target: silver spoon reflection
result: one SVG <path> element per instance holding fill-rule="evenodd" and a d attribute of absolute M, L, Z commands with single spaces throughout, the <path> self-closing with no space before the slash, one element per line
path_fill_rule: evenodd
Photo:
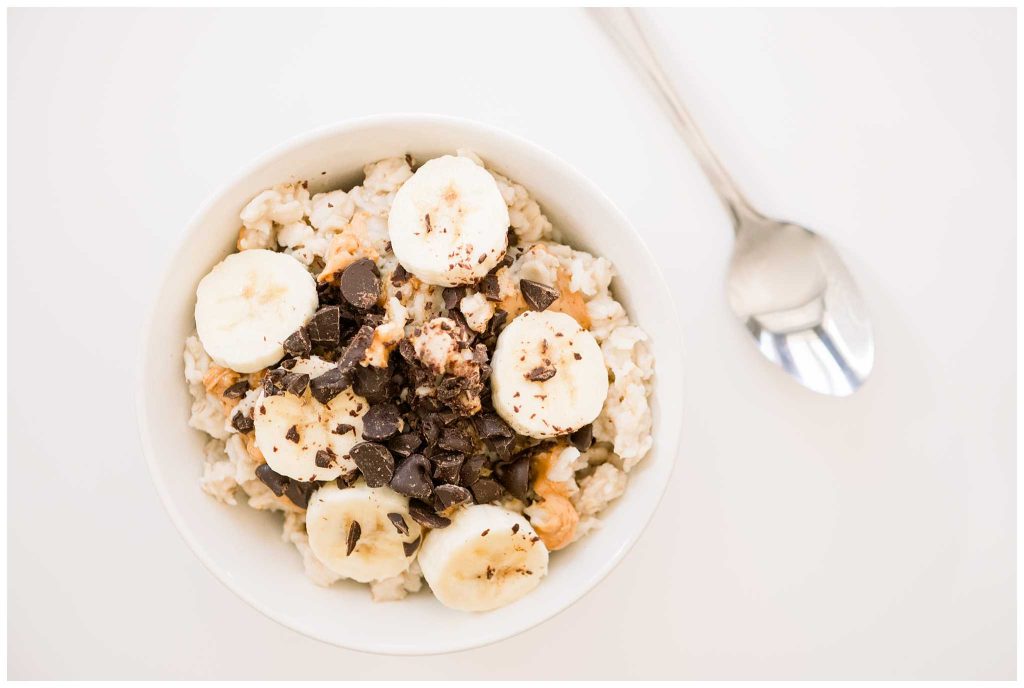
<path fill-rule="evenodd" d="M 629 9 L 590 9 L 592 14 L 658 94 L 676 126 L 731 215 L 734 225 L 736 242 L 727 277 L 727 293 L 730 306 L 754 338 L 762 354 L 812 391 L 844 397 L 859 389 L 870 373 L 875 359 L 872 331 L 863 302 L 851 275 L 831 245 L 817 233 L 794 224 L 765 217 L 750 206 L 722 166 L 677 96 L 660 66 L 634 13 Z"/>

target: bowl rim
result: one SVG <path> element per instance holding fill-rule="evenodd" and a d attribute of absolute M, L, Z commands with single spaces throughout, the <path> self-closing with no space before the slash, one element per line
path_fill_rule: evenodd
<path fill-rule="evenodd" d="M 652 253 L 629 219 L 598 185 L 572 165 L 544 147 L 506 129 L 467 118 L 435 113 L 403 112 L 355 117 L 316 127 L 293 136 L 270 148 L 247 163 L 214 189 L 191 215 L 176 239 L 174 250 L 167 255 L 150 294 L 138 342 L 134 391 L 138 431 L 147 467 L 162 504 L 179 534 L 199 561 L 222 585 L 269 619 L 305 636 L 332 646 L 378 655 L 430 656 L 464 651 L 486 646 L 516 636 L 557 616 L 586 596 L 621 562 L 643 534 L 660 507 L 674 472 L 681 444 L 683 417 L 670 424 L 668 442 L 663 459 L 669 463 L 664 480 L 656 492 L 646 515 L 632 534 L 617 547 L 599 568 L 584 577 L 574 593 L 545 613 L 530 619 L 514 628 L 455 642 L 444 648 L 433 647 L 421 649 L 355 642 L 342 644 L 293 619 L 280 615 L 246 592 L 234 585 L 230 576 L 199 541 L 174 503 L 155 457 L 154 445 L 145 408 L 146 380 L 150 358 L 148 354 L 157 319 L 157 304 L 171 276 L 171 271 L 189 242 L 200 231 L 202 219 L 225 194 L 267 163 L 321 138 L 348 134 L 365 127 L 384 126 L 412 126 L 434 123 L 459 127 L 504 139 L 515 146 L 529 149 L 548 165 L 561 168 L 603 202 L 619 224 L 630 232 L 630 237 L 653 269 L 647 278 L 655 280 L 658 291 L 668 296 L 666 316 L 672 340 L 677 342 L 678 357 L 683 358 L 681 320 L 676 300 Z M 680 385 L 678 393 L 681 409 L 686 385 Z M 683 370 L 680 362 L 678 376 L 682 382 Z"/>

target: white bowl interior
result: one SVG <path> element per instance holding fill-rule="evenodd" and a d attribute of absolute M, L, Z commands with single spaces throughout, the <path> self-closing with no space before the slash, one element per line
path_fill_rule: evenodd
<path fill-rule="evenodd" d="M 166 271 L 143 340 L 138 402 L 143 443 L 156 484 L 177 527 L 206 566 L 227 586 L 271 618 L 308 635 L 344 647 L 381 653 L 424 654 L 465 649 L 505 638 L 541 622 L 568 606 L 596 584 L 630 548 L 654 511 L 668 479 L 678 444 L 682 384 L 678 316 L 658 268 L 628 222 L 595 186 L 550 153 L 499 130 L 452 118 L 409 115 L 362 119 L 308 134 L 264 156 L 219 192 L 195 215 Z M 305 577 L 298 552 L 280 539 L 281 515 L 220 504 L 198 489 L 205 435 L 187 427 L 190 399 L 183 377 L 182 344 L 194 328 L 193 313 L 196 285 L 212 266 L 233 250 L 241 207 L 258 192 L 284 180 L 307 179 L 313 192 L 360 182 L 364 163 L 409 152 L 421 161 L 462 147 L 472 148 L 492 167 L 526 186 L 572 245 L 612 259 L 620 275 L 612 286 L 633 320 L 649 333 L 656 359 L 654 403 L 654 449 L 631 474 L 627 493 L 603 514 L 604 527 L 552 557 L 549 575 L 535 592 L 513 605 L 487 614 L 468 614 L 445 609 L 426 590 L 399 603 L 372 603 L 367 587 L 343 581 L 330 588 L 317 587 Z"/>

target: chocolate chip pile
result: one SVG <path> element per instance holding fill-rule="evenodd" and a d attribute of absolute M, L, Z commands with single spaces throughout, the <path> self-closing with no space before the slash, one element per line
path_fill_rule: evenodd
<path fill-rule="evenodd" d="M 349 453 L 357 469 L 337 479 L 339 487 L 349 487 L 360 475 L 370 487 L 388 486 L 410 499 L 410 515 L 423 526 L 440 529 L 450 524 L 450 511 L 461 504 L 494 502 L 507 494 L 527 502 L 531 483 L 531 457 L 546 443 L 518 434 L 493 411 L 489 386 L 490 369 L 488 363 L 508 314 L 497 308 L 484 333 L 472 332 L 458 308 L 460 300 L 475 289 L 491 301 L 499 301 L 496 271 L 512 262 L 509 255 L 475 286 L 443 289 L 444 316 L 456 324 L 453 333 L 462 348 L 471 352 L 458 374 L 440 372 L 421 363 L 410 338 L 401 339 L 386 368 L 360 366 L 377 326 L 384 322 L 381 275 L 370 259 L 357 260 L 332 281 L 318 286 L 319 308 L 308 323 L 285 340 L 286 359 L 263 375 L 264 395 L 301 394 L 308 388 L 312 396 L 325 405 L 349 386 L 371 406 L 364 416 L 361 440 Z M 303 509 L 320 483 L 299 481 L 282 476 L 263 463 L 255 473 L 278 496 L 283 495 Z M 520 283 L 525 302 L 534 310 L 544 310 L 559 297 L 553 288 L 525 280 Z M 316 377 L 291 372 L 296 360 L 314 355 L 336 364 L 334 368 Z M 593 443 L 589 425 L 570 436 L 572 443 L 583 452 Z M 232 422 L 241 433 L 253 432 L 252 419 L 238 414 Z M 225 390 L 225 397 L 240 398 L 249 387 L 245 380 Z M 391 278 L 397 286 L 411 277 L 399 266 Z M 326 467 L 337 458 L 323 451 L 316 459 Z M 353 426 L 340 424 L 333 433 L 355 432 Z"/>

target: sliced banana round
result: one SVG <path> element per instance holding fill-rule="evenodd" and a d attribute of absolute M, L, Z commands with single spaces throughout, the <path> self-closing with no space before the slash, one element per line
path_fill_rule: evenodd
<path fill-rule="evenodd" d="M 499 335 L 491 363 L 492 400 L 497 413 L 519 433 L 536 438 L 550 438 L 572 432 L 594 421 L 600 413 L 608 393 L 608 374 L 600 348 L 592 335 L 581 327 L 575 319 L 563 313 L 547 311 L 527 311 L 516 317 Z"/>
<path fill-rule="evenodd" d="M 241 373 L 255 372 L 280 360 L 284 354 L 282 343 L 286 337 L 303 325 L 316 309 L 318 304 L 315 280 L 305 267 L 295 259 L 285 254 L 259 249 L 234 253 L 213 268 L 199 283 L 194 316 L 199 337 L 205 350 L 216 363 Z"/>
<path fill-rule="evenodd" d="M 547 571 L 549 552 L 523 515 L 495 505 L 483 504 L 463 508 L 453 516 L 451 525 L 443 529 L 431 530 L 425 537 L 418 559 L 423 575 L 437 599 L 446 606 L 463 611 L 487 611 L 510 604 L 535 589 Z"/>
<path fill-rule="evenodd" d="M 337 574 L 363 583 L 380 580 L 398 575 L 407 569 L 413 560 L 421 535 L 421 526 L 409 516 L 408 508 L 409 500 L 387 487 L 371 488 L 360 480 L 353 487 L 341 489 L 334 483 L 328 483 L 318 489 L 310 499 L 306 517 L 306 525 L 310 548 L 322 563 Z"/>
<path fill-rule="evenodd" d="M 452 286 L 471 283 L 485 276 L 499 261 L 506 251 L 509 222 L 508 209 L 494 179 L 485 169 L 465 157 L 443 156 L 426 162 L 401 187 L 396 194 L 388 217 L 389 233 L 394 253 L 403 267 L 424 282 L 435 285 Z"/>
<path fill-rule="evenodd" d="M 332 480 L 354 469 L 356 464 L 348 455 L 352 447 L 361 440 L 363 425 L 362 419 L 369 407 L 368 402 L 349 387 L 325 404 L 313 398 L 307 385 L 301 396 L 285 393 L 268 396 L 262 390 L 254 406 L 255 442 L 271 468 L 278 473 L 300 481 Z M 312 379 L 333 368 L 334 364 L 317 357 L 297 360 L 290 372 L 297 374 L 307 374 Z"/>

